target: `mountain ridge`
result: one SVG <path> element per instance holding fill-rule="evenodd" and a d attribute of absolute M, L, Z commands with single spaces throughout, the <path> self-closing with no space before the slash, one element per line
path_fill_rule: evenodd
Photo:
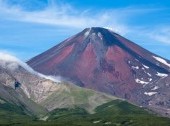
<path fill-rule="evenodd" d="M 168 90 L 169 88 L 167 80 L 170 78 L 170 61 L 150 52 L 127 39 L 107 29 L 95 27 L 96 28 L 88 28 L 77 34 L 67 39 L 61 43 L 55 46 L 43 53 L 33 58 L 29 61 L 27 63 L 35 70 L 46 75 L 58 76 L 62 76 L 70 80 L 80 87 L 88 88 L 94 90 L 106 93 L 118 97 L 125 99 L 140 106 L 151 108 L 151 109 L 157 107 L 160 109 L 164 108 L 166 109 L 158 112 L 161 114 L 168 115 L 170 114 L 169 109 L 168 96 L 169 96 Z M 164 104 L 161 108 L 159 104 L 154 101 L 161 102 L 156 99 L 160 99 L 164 93 L 167 98 L 161 99 Z M 152 101 L 154 104 L 150 105 Z"/>
<path fill-rule="evenodd" d="M 167 74 L 163 74 L 159 73 L 157 76 L 161 76 L 161 79 L 155 83 L 150 85 L 144 83 L 144 95 L 148 95 L 147 100 L 149 100 L 150 107 L 144 106 L 137 107 L 138 104 L 127 99 L 127 100 L 110 95 L 91 89 L 87 89 L 77 86 L 69 81 L 63 77 L 51 76 L 44 75 L 37 72 L 18 59 L 12 56 L 3 53 L 0 59 L 0 116 L 4 118 L 0 118 L 0 125 L 32 125 L 36 126 L 41 125 L 47 126 L 58 125 L 80 125 L 84 126 L 89 125 L 95 126 L 112 125 L 150 125 L 148 126 L 157 125 L 161 125 L 163 126 L 169 124 L 169 118 L 159 117 L 160 115 L 164 116 L 168 116 L 168 112 L 166 106 L 163 106 L 165 102 L 169 101 L 163 96 L 167 96 L 167 91 L 169 91 L 169 86 L 167 86 L 167 89 L 164 88 L 164 83 L 160 85 L 165 78 L 167 82 L 165 85 L 167 85 L 170 79 Z M 155 98 L 158 95 L 153 93 L 160 89 L 165 91 L 163 95 L 161 90 L 157 98 Z M 151 104 L 158 104 L 158 102 L 160 106 L 154 106 Z M 103 73 L 107 72 L 107 68 L 105 68 Z M 151 87 L 152 87 L 153 92 L 149 92 Z M 139 95 L 138 99 L 141 100 L 141 95 Z M 167 115 L 163 114 L 166 110 Z M 154 98 L 154 101 L 150 99 Z M 135 70 L 137 67 L 135 65 Z M 145 66 L 147 69 L 149 68 Z M 162 86 L 163 88 L 159 87 Z M 162 100 L 161 102 L 160 97 Z"/>
<path fill-rule="evenodd" d="M 95 108 L 100 105 L 118 98 L 111 96 L 95 91 L 78 87 L 69 82 L 65 82 L 62 80 L 57 80 L 57 77 L 47 76 L 39 73 L 33 70 L 28 66 L 24 63 L 18 59 L 12 56 L 7 54 L 3 54 L 5 58 L 1 57 L 0 58 L 0 98 L 4 99 L 10 103 L 20 106 L 29 113 L 40 118 L 44 116 L 55 109 L 60 108 L 74 108 L 75 106 L 84 108 L 87 111 L 92 113 Z M 90 101 L 92 100 L 93 102 Z"/>

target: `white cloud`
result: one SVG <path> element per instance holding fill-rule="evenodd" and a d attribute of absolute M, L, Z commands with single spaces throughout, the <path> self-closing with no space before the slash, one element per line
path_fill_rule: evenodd
<path fill-rule="evenodd" d="M 145 45 L 149 47 L 150 45 L 151 49 L 153 45 L 157 45 L 158 46 L 160 45 L 165 46 L 169 46 L 170 44 L 170 29 L 169 25 L 154 24 L 151 26 L 138 26 L 130 27 L 130 29 L 127 36 L 130 36 L 131 40 L 135 40 L 134 41 L 139 43 L 140 44 Z M 159 50 L 162 48 L 158 48 Z"/>
<path fill-rule="evenodd" d="M 108 10 L 99 11 L 99 12 L 92 10 L 78 10 L 68 4 L 57 4 L 52 0 L 51 1 L 47 7 L 41 10 L 37 10 L 31 11 L 25 10 L 20 6 L 10 6 L 3 1 L 5 0 L 0 0 L 0 12 L 1 18 L 5 18 L 10 20 L 14 20 L 26 22 L 39 23 L 51 25 L 63 26 L 77 28 L 83 28 L 95 26 L 106 27 L 111 27 L 114 31 L 124 35 L 125 34 L 130 31 L 128 30 L 130 29 L 126 23 L 127 17 L 133 16 L 138 14 L 151 12 L 156 10 L 158 9 L 148 8 L 150 9 L 145 8 L 131 7 L 124 8 L 120 8 Z"/>
<path fill-rule="evenodd" d="M 161 45 L 170 44 L 170 34 L 169 30 L 170 28 L 165 26 L 164 27 L 160 26 L 154 27 L 158 24 L 153 24 L 152 26 L 146 27 L 144 25 L 140 25 L 140 22 L 136 25 L 129 25 L 129 21 L 134 19 L 134 17 L 140 19 L 140 15 L 144 15 L 150 13 L 159 11 L 165 9 L 163 8 L 159 8 L 133 7 L 115 8 L 108 10 L 96 10 L 92 9 L 80 10 L 68 4 L 61 4 L 56 3 L 52 0 L 48 3 L 50 4 L 44 8 L 28 11 L 27 9 L 23 9 L 23 7 L 19 5 L 9 5 L 4 2 L 6 0 L 0 0 L 0 17 L 8 20 L 32 23 L 44 24 L 48 25 L 57 26 L 63 26 L 66 31 L 69 31 L 68 28 L 72 29 L 73 28 L 77 28 L 73 30 L 77 31 L 81 31 L 79 30 L 88 27 L 96 26 L 103 27 L 107 27 L 111 28 L 116 32 L 121 34 L 137 43 L 144 43 L 143 45 L 147 45 L 148 48 L 154 48 L 151 46 L 157 44 Z M 160 48 L 158 52 L 165 50 L 166 49 Z M 170 53 L 167 50 L 166 52 Z M 151 50 L 154 51 L 155 49 Z"/>
<path fill-rule="evenodd" d="M 24 62 L 23 62 L 16 57 L 12 55 L 5 51 L 0 51 L 0 66 L 4 68 L 5 69 L 12 70 L 16 70 L 20 66 L 29 72 L 40 77 L 56 82 L 60 82 L 62 79 L 61 77 L 57 76 L 47 76 L 42 74 L 35 71 L 29 66 Z"/>
<path fill-rule="evenodd" d="M 169 27 L 165 26 L 163 27 L 161 26 L 159 27 L 154 28 L 156 29 L 152 29 L 152 31 L 148 32 L 148 36 L 152 39 L 156 41 L 161 42 L 166 44 L 170 44 L 170 27 L 168 26 Z"/>

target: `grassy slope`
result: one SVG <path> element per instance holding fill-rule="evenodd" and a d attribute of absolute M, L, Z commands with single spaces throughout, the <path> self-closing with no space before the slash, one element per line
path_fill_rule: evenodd
<path fill-rule="evenodd" d="M 15 90 L 9 87 L 5 86 L 2 85 L 4 84 L 0 84 L 0 90 L 1 88 L 0 97 L 2 99 L 6 99 L 4 100 L 8 101 L 8 105 L 10 103 L 12 103 L 18 106 L 22 106 L 20 107 L 24 109 L 23 110 L 27 112 L 27 114 L 29 114 L 39 117 L 41 117 L 47 114 L 48 112 L 45 108 L 40 105 L 37 104 L 26 96 L 22 90 L 20 89 Z"/>
<path fill-rule="evenodd" d="M 96 113 L 94 114 L 90 114 L 85 110 L 80 108 L 70 109 L 56 109 L 55 111 L 51 112 L 51 114 L 46 122 L 40 121 L 36 121 L 28 117 L 22 113 L 18 112 L 16 113 L 20 113 L 21 116 L 18 116 L 18 114 L 12 114 L 8 113 L 5 109 L 5 114 L 6 112 L 9 114 L 4 118 L 0 118 L 0 123 L 1 125 L 4 120 L 4 122 L 8 120 L 5 119 L 10 117 L 8 116 L 13 116 L 13 117 L 9 123 L 19 123 L 15 125 L 25 126 L 23 125 L 34 126 L 40 126 L 38 125 L 45 126 L 102 126 L 106 125 L 115 126 L 169 126 L 170 124 L 170 119 L 156 116 L 156 115 L 151 114 L 143 109 L 130 104 L 125 101 L 115 100 L 114 101 L 104 104 L 96 108 Z M 2 116 L 3 109 L 0 110 L 1 116 Z"/>
<path fill-rule="evenodd" d="M 0 125 L 5 125 L 9 124 L 13 125 L 16 124 L 20 124 L 32 121 L 34 119 L 25 114 L 23 109 L 20 107 L 18 107 L 9 103 L 8 104 L 5 100 L 4 102 L 1 98 L 0 107 Z"/>
<path fill-rule="evenodd" d="M 60 112 L 53 113 L 49 120 L 53 121 L 58 123 L 58 125 L 65 125 L 82 126 L 101 126 L 105 125 L 118 126 L 169 126 L 170 124 L 170 119 L 161 117 L 157 117 L 157 116 L 152 114 L 147 111 L 143 110 L 143 109 L 130 104 L 125 101 L 116 100 L 111 102 L 110 102 L 96 108 L 96 113 L 90 115 L 81 109 L 69 110 L 68 111 L 64 110 L 62 111 L 60 115 L 58 113 Z"/>
<path fill-rule="evenodd" d="M 45 101 L 41 102 L 41 105 L 51 109 L 52 108 L 74 108 L 75 106 L 83 108 L 89 112 L 92 113 L 94 109 L 98 106 L 113 100 L 117 99 L 116 97 L 107 95 L 103 93 L 101 93 L 91 90 L 78 87 L 74 85 L 68 84 L 62 84 L 59 89 L 52 94 L 53 95 L 48 96 L 48 97 Z"/>

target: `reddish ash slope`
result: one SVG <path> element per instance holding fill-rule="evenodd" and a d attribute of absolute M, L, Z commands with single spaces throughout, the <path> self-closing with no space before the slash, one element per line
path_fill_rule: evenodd
<path fill-rule="evenodd" d="M 95 27 L 93 28 L 88 28 L 84 30 L 76 35 L 64 41 L 58 45 L 39 55 L 31 59 L 28 63 L 33 69 L 44 74 L 49 75 L 59 75 L 65 77 L 74 82 L 79 86 L 88 88 L 104 92 L 134 101 L 138 98 L 140 92 L 143 95 L 139 97 L 145 97 L 146 94 L 142 91 L 145 86 L 156 81 L 169 74 L 170 68 L 168 65 L 170 62 L 164 59 L 163 60 L 167 63 L 164 63 L 154 57 L 159 57 L 157 56 L 119 35 L 107 29 Z M 142 104 L 142 98 L 140 102 Z"/>

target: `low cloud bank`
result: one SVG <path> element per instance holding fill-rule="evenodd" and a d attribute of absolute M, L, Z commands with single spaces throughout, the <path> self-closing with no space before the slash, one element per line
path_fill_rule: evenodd
<path fill-rule="evenodd" d="M 29 72 L 42 78 L 43 78 L 56 82 L 61 82 L 61 80 L 62 78 L 58 76 L 47 76 L 42 74 L 35 71 L 29 66 L 24 62 L 23 62 L 14 56 L 6 52 L 0 52 L 0 66 L 4 68 L 5 69 L 11 70 L 15 70 L 19 68 L 20 65 L 22 67 Z"/>

